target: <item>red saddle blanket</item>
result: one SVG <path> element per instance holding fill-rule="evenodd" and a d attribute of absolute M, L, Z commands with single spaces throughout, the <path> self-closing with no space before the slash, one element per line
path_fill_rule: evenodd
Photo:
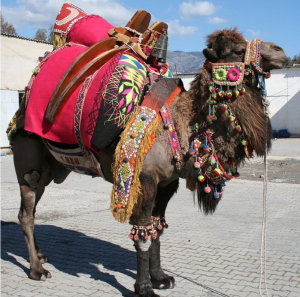
<path fill-rule="evenodd" d="M 75 59 L 76 59 L 87 47 L 71 44 L 50 55 L 43 64 L 29 87 L 28 102 L 25 115 L 25 130 L 36 134 L 46 139 L 60 143 L 73 144 L 82 143 L 89 148 L 98 151 L 108 146 L 114 141 L 124 128 L 129 119 L 131 113 L 139 102 L 141 98 L 148 70 L 146 64 L 132 54 L 125 52 L 119 53 L 105 64 L 93 74 L 86 79 L 72 94 L 63 107 L 53 124 L 49 123 L 45 118 L 46 110 L 52 95 L 59 81 Z M 170 76 L 170 72 L 168 70 L 165 75 Z"/>

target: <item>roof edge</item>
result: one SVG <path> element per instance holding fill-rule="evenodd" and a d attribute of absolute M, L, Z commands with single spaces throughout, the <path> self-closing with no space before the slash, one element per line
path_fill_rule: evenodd
<path fill-rule="evenodd" d="M 15 38 L 23 40 L 34 41 L 32 42 L 47 44 L 51 45 L 52 43 L 45 41 L 33 39 L 20 36 L 16 35 L 15 35 L 4 33 L 1 32 L 1 36 L 7 36 L 5 37 Z"/>

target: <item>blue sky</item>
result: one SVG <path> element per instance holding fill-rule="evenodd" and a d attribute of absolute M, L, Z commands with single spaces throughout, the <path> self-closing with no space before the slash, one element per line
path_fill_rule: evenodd
<path fill-rule="evenodd" d="M 151 13 L 152 17 L 151 23 L 158 20 L 168 23 L 169 27 L 169 50 L 202 51 L 205 47 L 205 36 L 218 29 L 238 27 L 246 39 L 259 38 L 264 41 L 274 42 L 283 48 L 289 57 L 300 54 L 300 0 L 253 0 L 249 1 L 227 0 L 200 1 L 158 0 L 144 1 L 140 0 L 73 0 L 72 3 L 81 8 L 87 13 L 100 15 L 115 26 L 124 26 L 138 9 L 143 9 Z M 4 19 L 13 25 L 20 36 L 31 38 L 35 35 L 36 30 L 40 28 L 48 29 L 49 25 L 54 23 L 57 14 L 64 0 L 2 0 L 1 9 Z"/>

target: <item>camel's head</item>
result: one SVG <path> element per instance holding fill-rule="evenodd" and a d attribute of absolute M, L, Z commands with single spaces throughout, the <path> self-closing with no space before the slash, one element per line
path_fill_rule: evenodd
<path fill-rule="evenodd" d="M 237 28 L 230 30 L 228 29 L 217 31 L 207 37 L 207 48 L 202 51 L 208 61 L 214 63 L 245 62 L 245 55 L 247 46 L 247 42 L 242 35 L 242 34 L 237 31 Z M 282 68 L 286 65 L 288 59 L 285 54 L 282 48 L 273 43 L 267 42 L 262 42 L 260 50 L 260 66 L 264 72 L 268 72 L 273 69 L 277 69 Z"/>

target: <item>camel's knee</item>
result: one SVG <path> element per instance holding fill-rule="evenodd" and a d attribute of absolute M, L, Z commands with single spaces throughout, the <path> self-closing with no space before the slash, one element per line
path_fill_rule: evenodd
<path fill-rule="evenodd" d="M 31 189 L 35 189 L 39 186 L 39 182 L 41 177 L 41 175 L 38 171 L 34 170 L 33 170 L 29 173 L 24 174 L 24 180 L 27 182 Z"/>

